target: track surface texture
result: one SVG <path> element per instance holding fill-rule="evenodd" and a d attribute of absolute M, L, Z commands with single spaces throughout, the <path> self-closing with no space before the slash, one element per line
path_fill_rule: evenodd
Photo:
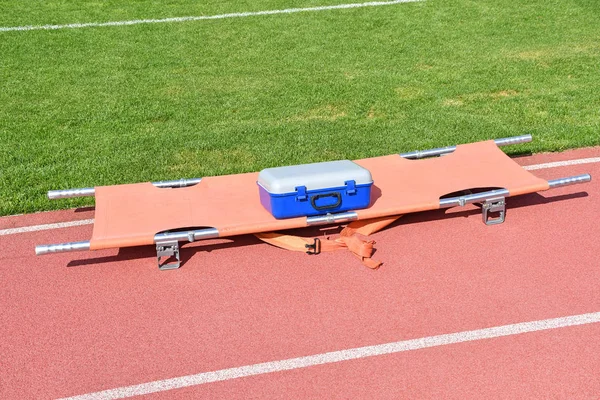
<path fill-rule="evenodd" d="M 408 215 L 375 236 L 376 258 L 385 262 L 378 271 L 367 270 L 350 254 L 343 251 L 312 256 L 278 249 L 249 236 L 184 245 L 182 252 L 184 264 L 178 271 L 158 271 L 153 247 L 35 256 L 34 245 L 89 239 L 92 225 L 0 235 L 0 302 L 0 399 L 61 398 L 225 369 L 446 334 L 600 312 L 599 224 L 600 194 L 600 162 L 535 170 L 534 175 L 550 179 L 591 172 L 593 182 L 508 199 L 506 223 L 486 227 L 476 206 Z M 220 381 L 149 394 L 146 398 L 458 398 L 511 398 L 597 399 L 600 395 L 600 322 L 438 346 Z M 93 210 L 72 210 L 0 218 L 0 230 L 93 218 Z M 600 147 L 517 158 L 518 163 L 527 165 L 600 156 Z"/>

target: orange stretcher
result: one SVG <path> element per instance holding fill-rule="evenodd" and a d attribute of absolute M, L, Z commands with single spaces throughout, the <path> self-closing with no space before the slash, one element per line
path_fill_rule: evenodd
<path fill-rule="evenodd" d="M 310 217 L 276 219 L 260 204 L 257 183 L 258 173 L 250 173 L 165 182 L 130 184 L 48 192 L 50 199 L 90 195 L 96 196 L 95 219 L 91 241 L 37 246 L 37 255 L 68 251 L 93 250 L 149 245 L 156 245 L 159 269 L 171 269 L 180 267 L 179 242 L 249 234 L 255 234 L 264 241 L 292 250 L 298 250 L 294 236 L 280 235 L 274 232 L 310 226 L 361 221 L 350 224 L 333 246 L 315 241 L 301 242 L 300 248 L 317 254 L 323 246 L 327 250 L 347 246 L 371 267 L 380 263 L 369 264 L 370 252 L 363 246 L 372 247 L 372 242 L 355 239 L 355 233 L 368 234 L 392 222 L 402 214 L 481 203 L 484 222 L 489 225 L 503 222 L 505 218 L 505 198 L 546 190 L 550 188 L 591 181 L 589 174 L 548 181 L 534 176 L 500 150 L 499 146 L 531 141 L 531 135 L 492 140 L 431 150 L 363 159 L 354 161 L 370 171 L 374 181 L 369 207 L 360 210 Z M 177 260 L 173 262 L 164 262 L 164 258 Z"/>

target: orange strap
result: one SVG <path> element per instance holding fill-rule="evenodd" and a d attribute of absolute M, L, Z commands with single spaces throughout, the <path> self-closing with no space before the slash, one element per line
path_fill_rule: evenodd
<path fill-rule="evenodd" d="M 322 241 L 319 237 L 320 243 L 320 251 L 334 251 L 342 249 L 348 249 L 359 258 L 364 265 L 372 269 L 377 269 L 382 263 L 372 259 L 374 240 L 364 240 L 358 237 L 357 234 L 367 236 L 382 229 L 397 220 L 401 215 L 377 218 L 357 221 L 352 222 L 341 231 L 339 239 L 332 239 L 327 237 Z M 264 241 L 275 246 L 289 250 L 307 252 L 308 248 L 316 242 L 314 238 L 312 239 L 292 235 L 288 235 L 275 232 L 269 233 L 256 233 L 255 236 Z"/>

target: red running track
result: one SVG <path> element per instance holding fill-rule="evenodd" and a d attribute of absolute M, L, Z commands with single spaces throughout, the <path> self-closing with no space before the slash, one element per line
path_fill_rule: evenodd
<path fill-rule="evenodd" d="M 92 225 L 0 236 L 1 321 L 0 334 L 0 399 L 59 398 L 230 368 L 418 338 L 540 320 L 600 312 L 599 220 L 600 190 L 596 182 L 586 184 L 508 199 L 507 221 L 502 225 L 484 226 L 478 208 L 468 207 L 405 216 L 390 228 L 375 234 L 377 258 L 385 262 L 379 271 L 366 270 L 350 253 L 340 252 L 310 256 L 274 248 L 248 236 L 184 246 L 185 265 L 177 271 L 157 271 L 152 247 L 95 252 L 71 253 L 35 257 L 34 245 L 89 239 Z M 151 394 L 148 398 L 391 398 L 600 398 L 600 323 L 590 324 L 433 347 L 210 383 Z M 0 229 L 92 218 L 94 213 L 69 211 L 0 218 Z M 535 175 L 548 179 L 586 173 L 600 177 L 600 163 L 536 170 Z M 523 165 L 600 156 L 600 148 L 520 158 Z"/>

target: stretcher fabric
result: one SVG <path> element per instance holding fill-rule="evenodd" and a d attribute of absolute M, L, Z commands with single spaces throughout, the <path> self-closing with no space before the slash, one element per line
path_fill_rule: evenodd
<path fill-rule="evenodd" d="M 154 244 L 154 234 L 166 231 L 205 227 L 216 228 L 220 237 L 293 229 L 307 226 L 306 217 L 277 220 L 260 203 L 257 183 L 258 173 L 247 173 L 203 178 L 197 185 L 184 188 L 158 188 L 150 183 L 145 183 L 97 187 L 95 191 L 96 201 L 95 222 L 90 246 L 92 250 Z M 481 188 L 505 188 L 511 196 L 547 190 L 549 186 L 547 181 L 536 177 L 521 167 L 496 146 L 493 140 L 475 143 L 459 145 L 453 153 L 436 158 L 410 160 L 394 155 L 364 159 L 355 162 L 371 171 L 374 181 L 369 208 L 356 211 L 360 220 L 438 209 L 441 196 L 463 190 Z"/>

